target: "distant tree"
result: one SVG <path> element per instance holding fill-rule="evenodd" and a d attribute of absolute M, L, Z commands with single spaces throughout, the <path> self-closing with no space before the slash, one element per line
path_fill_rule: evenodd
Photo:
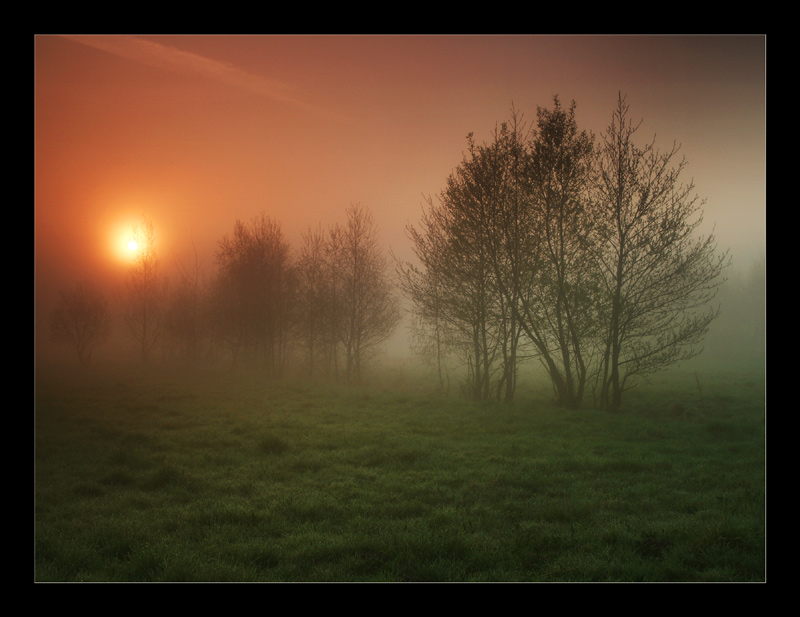
<path fill-rule="evenodd" d="M 722 275 L 729 262 L 727 253 L 717 254 L 714 236 L 701 237 L 696 234 L 702 220 L 701 203 L 693 193 L 694 183 L 681 184 L 680 177 L 686 165 L 685 160 L 675 161 L 679 150 L 675 145 L 664 154 L 656 150 L 653 141 L 639 148 L 632 140 L 637 129 L 628 118 L 629 108 L 621 94 L 617 108 L 597 150 L 594 204 L 594 257 L 603 294 L 600 307 L 604 332 L 600 376 L 600 405 L 608 410 L 620 407 L 623 392 L 631 385 L 633 377 L 654 372 L 699 353 L 698 344 L 720 311 L 710 304 L 723 280 Z"/>
<path fill-rule="evenodd" d="M 231 345 L 235 358 L 241 353 L 263 362 L 268 375 L 277 377 L 282 375 L 288 364 L 291 308 L 294 300 L 294 273 L 290 258 L 289 244 L 285 242 L 280 224 L 263 213 L 251 220 L 249 225 L 237 220 L 231 236 L 225 235 L 220 241 L 216 255 L 218 268 L 215 295 L 215 309 L 218 332 L 222 333 Z"/>
<path fill-rule="evenodd" d="M 133 237 L 137 244 L 134 260 L 128 272 L 127 289 L 123 313 L 124 321 L 132 338 L 136 341 L 140 351 L 141 360 L 146 363 L 150 360 L 151 354 L 162 334 L 165 321 L 166 281 L 160 277 L 159 267 L 154 226 L 151 220 L 145 218 L 141 227 L 134 226 L 132 230 Z"/>
<path fill-rule="evenodd" d="M 326 235 L 322 227 L 314 230 L 310 228 L 303 235 L 297 265 L 297 276 L 298 288 L 294 323 L 297 329 L 298 337 L 304 350 L 306 368 L 309 377 L 315 376 L 321 366 L 326 366 L 326 350 L 332 337 L 327 331 L 327 326 L 331 323 L 330 282 L 329 271 L 326 255 Z"/>
<path fill-rule="evenodd" d="M 343 299 L 345 282 L 342 273 L 344 267 L 344 229 L 338 224 L 329 229 L 325 238 L 324 249 L 324 309 L 320 315 L 322 323 L 323 358 L 326 376 L 339 380 L 342 372 L 341 361 L 341 352 L 345 339 L 345 307 Z"/>
<path fill-rule="evenodd" d="M 330 251 L 330 261 L 332 268 L 332 284 L 339 313 L 337 327 L 340 341 L 344 348 L 346 363 L 346 375 L 348 382 L 356 383 L 361 380 L 365 366 L 380 346 L 394 331 L 400 318 L 400 313 L 387 272 L 387 262 L 378 243 L 377 228 L 369 211 L 360 205 L 352 205 L 347 211 L 347 225 L 334 230 Z"/>
<path fill-rule="evenodd" d="M 76 353 L 80 364 L 86 365 L 90 362 L 92 351 L 104 338 L 108 334 L 109 318 L 108 302 L 102 292 L 89 281 L 76 283 L 74 288 L 61 291 L 59 304 L 51 315 L 51 337 L 54 342 L 64 343 L 72 347 Z"/>

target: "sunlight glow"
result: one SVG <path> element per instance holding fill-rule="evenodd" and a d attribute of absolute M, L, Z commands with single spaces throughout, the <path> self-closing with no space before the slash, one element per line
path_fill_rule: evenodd
<path fill-rule="evenodd" d="M 138 233 L 141 226 L 141 219 L 134 214 L 121 216 L 111 224 L 106 233 L 107 240 L 110 253 L 114 260 L 123 264 L 130 264 L 141 252 L 145 248 L 141 234 Z"/>

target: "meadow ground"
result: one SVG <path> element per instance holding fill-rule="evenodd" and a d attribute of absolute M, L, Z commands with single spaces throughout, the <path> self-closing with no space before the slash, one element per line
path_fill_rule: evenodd
<path fill-rule="evenodd" d="M 468 402 L 454 392 L 444 398 L 409 365 L 386 368 L 379 384 L 362 387 L 265 380 L 257 375 L 220 370 L 135 369 L 38 370 L 36 376 L 34 581 L 389 581 L 764 581 L 766 577 L 765 502 L 765 375 L 670 371 L 629 394 L 624 411 L 612 414 L 588 408 L 571 412 L 552 407 L 545 383 L 526 378 L 513 405 Z"/>

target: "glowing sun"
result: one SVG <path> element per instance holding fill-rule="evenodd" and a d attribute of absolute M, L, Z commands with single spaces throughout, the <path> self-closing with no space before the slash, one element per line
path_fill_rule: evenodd
<path fill-rule="evenodd" d="M 130 240 L 127 246 L 130 251 L 135 251 L 138 247 L 138 243 L 134 240 Z"/>

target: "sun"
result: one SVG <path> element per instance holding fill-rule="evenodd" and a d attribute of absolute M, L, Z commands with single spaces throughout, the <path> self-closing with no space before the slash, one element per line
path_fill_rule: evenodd
<path fill-rule="evenodd" d="M 107 237 L 109 254 L 119 263 L 129 265 L 138 259 L 146 249 L 146 239 L 138 231 L 139 224 L 135 217 L 121 217 L 109 227 Z"/>

